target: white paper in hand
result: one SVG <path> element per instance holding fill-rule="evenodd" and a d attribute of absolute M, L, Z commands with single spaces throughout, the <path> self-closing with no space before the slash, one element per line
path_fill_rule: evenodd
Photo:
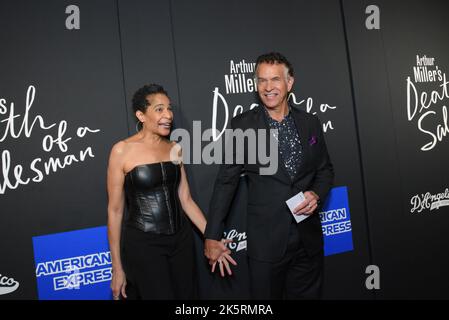
<path fill-rule="evenodd" d="M 294 214 L 294 209 L 304 201 L 306 200 L 304 195 L 303 192 L 300 192 L 294 196 L 286 201 L 286 203 L 290 210 L 297 223 L 298 223 L 309 217 L 309 215 L 300 214 L 298 215 Z"/>

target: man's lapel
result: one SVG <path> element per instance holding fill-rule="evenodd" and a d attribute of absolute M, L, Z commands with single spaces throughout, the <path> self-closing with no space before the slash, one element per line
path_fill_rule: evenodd
<path fill-rule="evenodd" d="M 309 141 L 309 125 L 305 118 L 297 108 L 291 107 L 290 111 L 291 110 L 294 120 L 299 136 L 302 148 L 302 157 L 299 170 L 297 172 L 293 181 L 297 180 L 303 171 L 303 169 L 307 162 L 307 158 L 309 155 L 310 148 Z"/>

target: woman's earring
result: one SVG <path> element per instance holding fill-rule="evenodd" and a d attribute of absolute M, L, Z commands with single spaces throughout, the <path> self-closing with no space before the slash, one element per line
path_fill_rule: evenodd
<path fill-rule="evenodd" d="M 143 122 L 139 121 L 136 122 L 136 128 L 135 126 L 136 132 L 139 132 L 143 127 Z M 140 124 L 140 129 L 139 127 Z"/>

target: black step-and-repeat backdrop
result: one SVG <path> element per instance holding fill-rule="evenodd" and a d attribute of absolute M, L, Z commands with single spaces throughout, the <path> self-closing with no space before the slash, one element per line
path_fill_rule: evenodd
<path fill-rule="evenodd" d="M 375 8 L 369 1 L 278 1 L 274 7 L 272 1 L 145 1 L 141 0 L 49 1 L 42 3 L 23 1 L 0 1 L 0 153 L 0 299 L 110 299 L 111 264 L 105 225 L 107 217 L 106 171 L 109 149 L 117 141 L 137 131 L 129 102 L 135 90 L 146 83 L 157 82 L 166 88 L 174 105 L 176 129 L 172 138 L 182 137 L 192 195 L 206 215 L 218 166 L 210 155 L 233 116 L 258 106 L 253 79 L 254 63 L 259 54 L 275 50 L 284 53 L 295 66 L 295 84 L 290 97 L 291 104 L 320 117 L 336 173 L 335 185 L 320 216 L 325 237 L 325 276 L 324 299 L 427 298 L 448 298 L 449 245 L 444 236 L 449 230 L 449 171 L 445 165 L 449 162 L 447 105 L 449 100 L 447 73 L 449 66 L 448 22 L 445 16 L 449 6 L 445 1 L 377 1 Z M 197 269 L 200 299 L 249 299 L 246 257 L 246 179 L 243 174 L 223 236 L 232 239 L 231 249 L 238 263 L 233 276 L 225 279 L 209 272 L 199 234 L 195 235 Z"/>
<path fill-rule="evenodd" d="M 371 3 L 367 1 L 343 1 L 353 84 L 364 177 L 371 247 L 374 262 L 382 269 L 382 289 L 378 291 L 379 297 L 386 298 L 416 297 L 429 298 L 448 297 L 449 276 L 446 271 L 449 265 L 449 243 L 446 239 L 449 223 L 448 209 L 449 199 L 449 149 L 448 140 L 449 128 L 447 110 L 449 103 L 449 84 L 447 78 L 449 70 L 449 23 L 446 17 L 449 5 L 444 1 L 377 1 L 381 14 L 381 27 L 379 32 L 367 32 L 358 26 L 366 19 L 363 10 Z"/>

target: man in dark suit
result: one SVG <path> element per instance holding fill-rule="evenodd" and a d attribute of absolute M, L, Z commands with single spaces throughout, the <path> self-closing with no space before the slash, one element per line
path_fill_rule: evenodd
<path fill-rule="evenodd" d="M 294 83 L 293 68 L 287 59 L 279 53 L 268 53 L 258 57 L 256 64 L 256 82 L 261 105 L 234 118 L 231 122 L 231 128 L 244 130 L 278 129 L 276 136 L 279 168 L 274 175 L 264 175 L 260 173 L 261 163 L 252 164 L 247 161 L 249 155 L 245 154 L 243 163 L 222 164 L 215 183 L 205 234 L 205 254 L 211 263 L 218 261 L 223 264 L 218 257 L 220 240 L 222 238 L 223 226 L 236 190 L 241 172 L 245 170 L 248 180 L 247 241 L 247 250 L 251 292 L 253 299 L 316 299 L 320 297 L 323 271 L 323 237 L 318 212 L 332 185 L 334 176 L 333 169 L 327 150 L 320 121 L 317 117 L 288 105 L 288 95 Z M 306 219 L 297 224 L 285 201 L 302 191 L 306 199 L 294 209 L 294 215 L 309 215 Z M 248 152 L 247 145 L 244 152 Z"/>

